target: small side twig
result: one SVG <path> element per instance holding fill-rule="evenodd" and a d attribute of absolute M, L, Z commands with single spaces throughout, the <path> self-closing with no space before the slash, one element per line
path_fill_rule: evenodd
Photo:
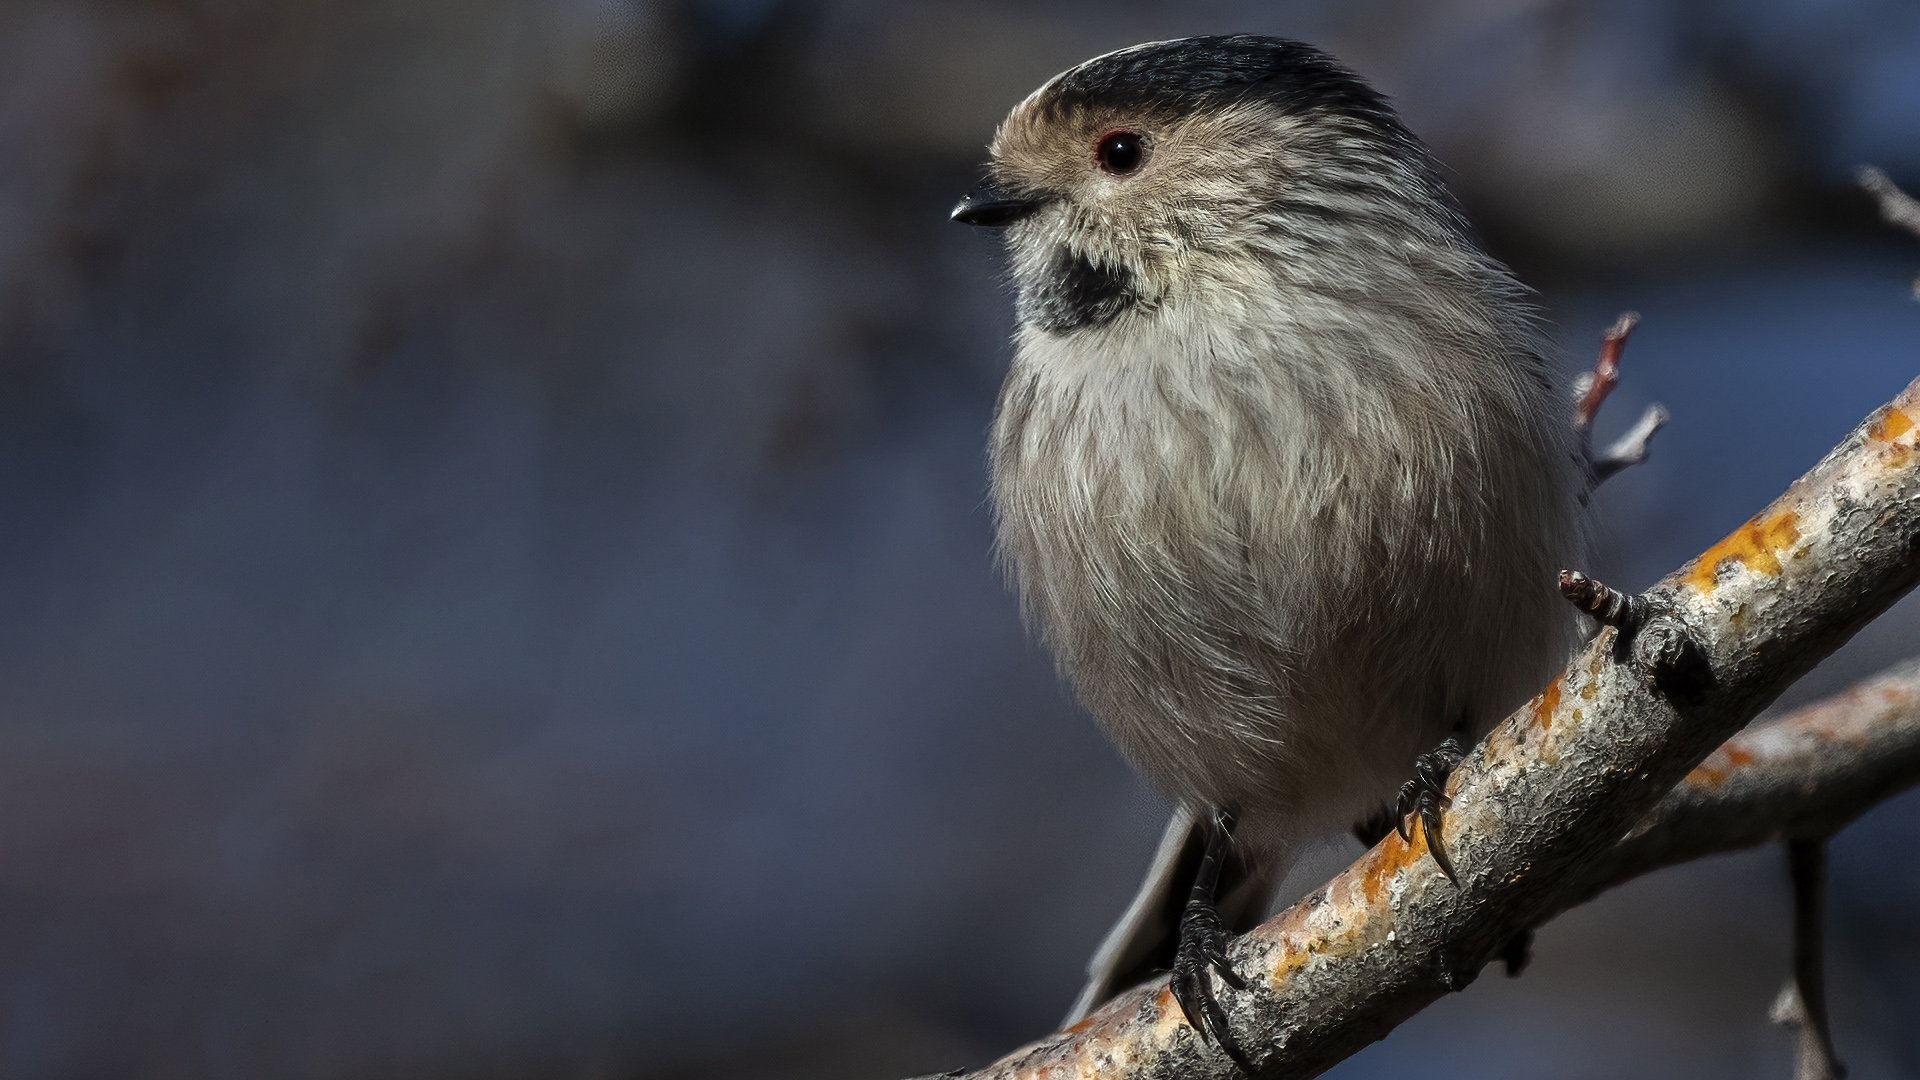
<path fill-rule="evenodd" d="M 1648 604 L 1642 597 L 1616 590 L 1579 571 L 1562 570 L 1559 577 L 1559 588 L 1564 598 L 1602 624 L 1625 630 L 1636 626 L 1644 620 L 1647 614 Z"/>
<path fill-rule="evenodd" d="M 1638 312 L 1623 312 L 1603 336 L 1598 358 L 1592 371 L 1583 375 L 1576 385 L 1577 399 L 1573 423 L 1577 431 L 1588 434 L 1601 406 L 1617 385 L 1619 358 L 1629 337 L 1639 321 Z"/>
<path fill-rule="evenodd" d="M 1656 403 L 1648 406 L 1633 426 L 1598 456 L 1590 459 L 1589 468 L 1596 484 L 1624 468 L 1644 463 L 1648 455 L 1648 446 L 1652 439 L 1668 422 L 1669 414 L 1663 406 Z"/>
<path fill-rule="evenodd" d="M 1881 170 L 1871 165 L 1862 165 L 1858 174 L 1859 184 L 1876 198 L 1882 218 L 1886 223 L 1920 236 L 1920 201 L 1907 194 Z"/>
<path fill-rule="evenodd" d="M 1826 871 L 1826 840 L 1820 837 L 1796 837 L 1787 842 L 1790 872 L 1794 893 L 1794 974 L 1771 1006 L 1770 1019 L 1794 1032 L 1797 1044 L 1795 1080 L 1841 1080 L 1847 1071 L 1835 1054 L 1828 1019 L 1824 979 L 1824 891 Z"/>
<path fill-rule="evenodd" d="M 1658 404 L 1650 405 L 1630 430 L 1601 453 L 1596 454 L 1591 444 L 1593 423 L 1601 406 L 1619 382 L 1619 358 L 1640 317 L 1633 311 L 1621 315 L 1603 337 L 1598 357 L 1593 369 L 1576 380 L 1573 422 L 1582 456 L 1587 466 L 1590 489 L 1624 468 L 1646 461 L 1650 441 L 1669 419 L 1666 410 Z"/>
<path fill-rule="evenodd" d="M 1872 165 L 1861 165 L 1858 174 L 1858 183 L 1875 198 L 1882 218 L 1886 223 L 1920 237 L 1920 201 L 1907 194 L 1882 171 Z M 1912 290 L 1916 299 L 1920 299 L 1920 276 L 1912 282 Z"/>

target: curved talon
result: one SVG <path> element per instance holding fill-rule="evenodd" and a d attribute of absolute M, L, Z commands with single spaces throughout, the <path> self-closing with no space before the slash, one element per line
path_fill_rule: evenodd
<path fill-rule="evenodd" d="M 1232 967 L 1222 948 L 1229 936 L 1217 913 L 1208 905 L 1203 914 L 1191 905 L 1183 925 L 1182 939 L 1170 980 L 1170 988 L 1187 1021 L 1203 1039 L 1211 1038 L 1244 1071 L 1252 1073 L 1251 1062 L 1231 1033 L 1227 1016 L 1208 981 L 1208 971 L 1216 972 L 1231 989 L 1245 991 L 1249 985 Z"/>
<path fill-rule="evenodd" d="M 1442 804 L 1451 802 L 1444 796 L 1433 797 L 1427 792 L 1420 809 L 1422 826 L 1430 853 L 1448 880 L 1457 888 L 1459 884 L 1444 847 L 1441 825 Z"/>
<path fill-rule="evenodd" d="M 1415 777 L 1401 786 L 1396 805 L 1396 828 L 1404 842 L 1411 843 L 1412 836 L 1409 818 L 1418 817 L 1430 852 L 1447 879 L 1458 888 L 1458 880 L 1444 848 L 1442 837 L 1442 811 L 1451 801 L 1445 792 L 1445 785 L 1454 767 L 1464 758 L 1464 749 L 1457 738 L 1449 737 L 1436 748 L 1415 760 Z"/>

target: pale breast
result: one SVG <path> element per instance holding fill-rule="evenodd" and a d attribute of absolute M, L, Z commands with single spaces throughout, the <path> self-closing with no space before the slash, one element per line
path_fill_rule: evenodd
<path fill-rule="evenodd" d="M 1179 357 L 1191 337 L 1155 342 L 1135 334 L 1124 358 L 1102 347 L 1098 335 L 1029 337 L 1003 391 L 993 438 L 993 480 L 1001 556 L 1016 580 L 1026 608 L 1090 711 L 1143 773 L 1175 797 L 1269 808 L 1298 821 L 1345 814 L 1402 780 L 1413 755 L 1437 742 L 1459 715 L 1504 705 L 1553 648 L 1552 567 L 1513 539 L 1551 510 L 1522 504 L 1553 497 L 1539 484 L 1501 495 L 1493 457 L 1516 453 L 1468 431 L 1437 431 L 1465 409 L 1409 418 L 1349 387 L 1345 407 L 1378 412 L 1359 424 L 1291 382 L 1294 370 L 1266 357 L 1211 351 L 1205 364 Z M 1467 507 L 1449 493 L 1461 486 L 1479 493 Z M 1541 450 L 1521 448 L 1539 470 Z"/>

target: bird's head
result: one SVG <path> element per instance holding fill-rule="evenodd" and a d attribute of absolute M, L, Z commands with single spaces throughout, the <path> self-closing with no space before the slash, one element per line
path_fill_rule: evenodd
<path fill-rule="evenodd" d="M 1094 58 L 1055 77 L 1014 108 L 995 134 L 984 179 L 952 212 L 960 223 L 1006 228 L 1022 323 L 1030 330 L 1063 335 L 1194 303 L 1211 312 L 1228 311 L 1279 286 L 1324 283 L 1331 290 L 1383 248 L 1458 244 L 1463 227 L 1434 174 L 1429 158 L 1379 94 L 1324 53 L 1295 41 L 1227 35 L 1148 43 Z"/>

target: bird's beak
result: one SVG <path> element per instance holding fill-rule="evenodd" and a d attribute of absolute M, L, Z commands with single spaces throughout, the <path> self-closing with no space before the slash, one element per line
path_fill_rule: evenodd
<path fill-rule="evenodd" d="M 1041 199 L 1013 196 L 990 179 L 985 179 L 977 185 L 960 200 L 951 213 L 951 220 L 968 225 L 990 227 L 1006 226 L 1026 216 L 1039 207 Z"/>

